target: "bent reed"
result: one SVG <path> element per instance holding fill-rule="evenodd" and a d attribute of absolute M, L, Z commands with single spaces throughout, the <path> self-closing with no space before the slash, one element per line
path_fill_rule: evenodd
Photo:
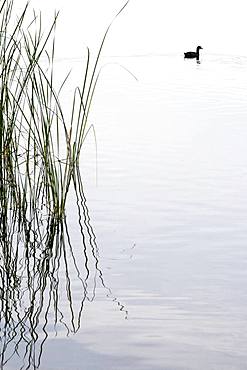
<path fill-rule="evenodd" d="M 16 21 L 13 9 L 14 0 L 2 0 L 0 4 L 0 208 L 0 232 L 4 240 L 8 227 L 8 218 L 14 216 L 19 228 L 27 221 L 34 222 L 39 211 L 55 220 L 60 220 L 64 217 L 67 195 L 72 183 L 77 181 L 76 170 L 79 164 L 80 154 L 84 140 L 92 126 L 88 125 L 88 118 L 99 74 L 98 64 L 100 55 L 108 32 L 112 23 L 108 27 L 105 33 L 96 56 L 93 61 L 88 48 L 82 84 L 74 89 L 71 104 L 71 114 L 69 119 L 65 118 L 60 99 L 60 94 L 68 76 L 65 77 L 58 91 L 54 86 L 54 59 L 55 39 L 54 32 L 57 20 L 58 14 L 55 14 L 54 21 L 46 35 L 42 28 L 42 14 L 35 14 L 29 25 L 25 27 L 27 15 L 28 3 Z M 116 16 L 126 7 L 126 3 Z"/>

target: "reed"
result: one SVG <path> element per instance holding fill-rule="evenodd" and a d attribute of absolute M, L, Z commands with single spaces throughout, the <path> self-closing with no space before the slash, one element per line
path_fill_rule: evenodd
<path fill-rule="evenodd" d="M 88 48 L 82 80 L 72 95 L 69 116 L 64 113 L 61 96 L 69 75 L 64 77 L 59 87 L 55 89 L 55 31 L 59 13 L 54 15 L 54 21 L 46 33 L 42 26 L 42 14 L 34 13 L 30 21 L 27 4 L 16 20 L 14 0 L 0 0 L 0 334 L 0 369 L 5 366 L 13 356 L 19 356 L 23 344 L 28 368 L 38 368 L 44 342 L 47 337 L 48 316 L 53 314 L 54 326 L 59 323 L 65 327 L 67 331 L 75 333 L 79 329 L 85 301 L 92 301 L 95 295 L 96 275 L 110 297 L 111 292 L 105 285 L 102 272 L 99 267 L 98 250 L 86 203 L 80 171 L 80 155 L 85 139 L 93 126 L 89 124 L 89 116 L 100 72 L 99 63 L 101 52 L 112 23 L 108 26 L 94 58 Z M 74 192 L 75 206 L 78 216 L 77 231 L 81 238 L 79 255 L 76 255 L 68 227 L 66 208 L 69 192 Z M 73 291 L 71 274 L 79 279 L 81 286 L 81 295 L 77 315 L 73 301 Z M 40 348 L 38 358 L 35 358 L 35 346 L 37 347 L 42 315 L 43 317 L 43 339 L 39 344 Z M 61 307 L 65 300 L 67 307 L 67 322 Z M 65 292 L 66 297 L 61 304 L 60 292 Z M 116 15 L 120 14 L 127 4 L 128 0 Z M 89 280 L 94 281 L 90 292 Z M 115 299 L 121 310 L 123 306 Z"/>
<path fill-rule="evenodd" d="M 70 117 L 65 116 L 60 99 L 60 95 L 68 76 L 65 77 L 58 89 L 54 88 L 54 61 L 55 39 L 54 35 L 58 14 L 55 14 L 54 20 L 48 32 L 44 33 L 42 26 L 42 14 L 35 14 L 29 25 L 25 27 L 27 15 L 28 4 L 19 16 L 17 22 L 13 20 L 13 10 L 14 0 L 2 0 L 0 10 L 0 179 L 1 233 L 5 238 L 9 214 L 14 214 L 19 228 L 26 227 L 26 220 L 33 223 L 37 218 L 38 210 L 55 220 L 60 220 L 64 217 L 67 195 L 77 173 L 76 169 L 79 165 L 81 149 L 88 133 L 93 127 L 88 124 L 88 119 L 99 74 L 99 60 L 105 40 L 112 23 L 108 27 L 104 35 L 95 58 L 92 57 L 88 48 L 82 82 L 75 89 L 72 97 Z M 127 4 L 126 3 L 116 16 L 120 14 Z"/>

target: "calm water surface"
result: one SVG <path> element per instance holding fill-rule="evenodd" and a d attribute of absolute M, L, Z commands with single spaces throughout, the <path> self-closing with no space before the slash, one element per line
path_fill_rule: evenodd
<path fill-rule="evenodd" d="M 67 336 L 64 330 L 55 335 L 52 326 L 43 348 L 40 370 L 122 370 L 126 369 L 145 370 L 239 370 L 246 369 L 247 317 L 247 148 L 247 58 L 204 54 L 200 65 L 193 60 L 185 60 L 179 55 L 149 57 L 113 58 L 106 60 L 96 94 L 91 119 L 97 134 L 97 171 L 93 136 L 88 137 L 82 157 L 85 189 L 91 220 L 97 239 L 100 274 L 95 274 L 96 289 L 84 307 L 80 329 L 76 334 Z M 138 77 L 138 82 L 116 64 L 122 64 Z M 75 70 L 79 67 L 79 62 L 73 61 Z M 81 248 L 78 240 L 74 248 Z M 73 284 L 78 284 L 75 273 Z M 5 369 L 16 368 L 10 364 Z"/>

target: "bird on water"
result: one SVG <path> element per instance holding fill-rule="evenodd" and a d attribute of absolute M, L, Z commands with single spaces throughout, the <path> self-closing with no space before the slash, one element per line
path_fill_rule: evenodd
<path fill-rule="evenodd" d="M 196 51 L 197 52 L 188 51 L 190 52 L 185 52 L 184 54 L 184 58 L 195 58 L 199 59 L 199 53 L 200 49 L 204 49 L 200 46 L 197 46 Z"/>

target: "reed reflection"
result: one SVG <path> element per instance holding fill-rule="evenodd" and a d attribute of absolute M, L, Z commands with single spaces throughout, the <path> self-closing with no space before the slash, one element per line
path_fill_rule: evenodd
<path fill-rule="evenodd" d="M 77 176 L 74 176 L 74 193 L 76 200 L 77 216 L 73 221 L 73 233 L 66 215 L 61 219 L 53 217 L 43 211 L 38 210 L 31 221 L 25 220 L 20 221 L 17 214 L 12 212 L 5 214 L 1 209 L 0 236 L 0 362 L 1 369 L 13 362 L 20 369 L 39 368 L 43 347 L 50 333 L 63 332 L 63 336 L 78 332 L 81 324 L 85 302 L 94 300 L 96 293 L 96 286 L 99 282 L 107 291 L 107 295 L 111 296 L 111 291 L 105 285 L 102 272 L 99 266 L 98 249 L 94 232 L 91 224 L 85 196 L 79 171 L 77 171 Z M 76 233 L 77 246 L 71 238 Z"/>

